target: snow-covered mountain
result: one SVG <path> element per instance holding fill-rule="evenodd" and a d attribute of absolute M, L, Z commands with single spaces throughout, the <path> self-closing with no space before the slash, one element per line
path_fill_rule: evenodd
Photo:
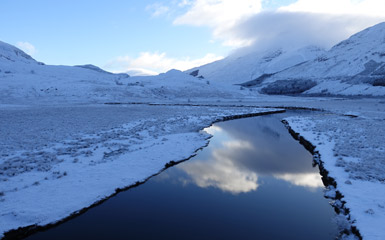
<path fill-rule="evenodd" d="M 1 65 L 15 63 L 36 64 L 38 64 L 33 58 L 21 50 L 9 44 L 0 41 L 0 63 Z"/>
<path fill-rule="evenodd" d="M 62 102 L 69 101 L 82 101 L 86 99 L 90 99 L 97 100 L 102 98 L 116 87 L 116 83 L 119 79 L 127 76 L 108 74 L 106 72 L 96 71 L 96 68 L 84 67 L 56 66 L 45 65 L 36 61 L 31 57 L 19 49 L 6 43 L 0 42 L 0 103 L 15 103 L 24 102 L 33 103 L 37 101 L 49 102 L 56 101 Z"/>
<path fill-rule="evenodd" d="M 56 66 L 48 65 L 38 62 L 18 48 L 0 41 L 0 104 L 17 103 L 51 103 L 55 102 L 59 103 L 76 102 L 86 103 L 95 102 L 128 102 L 146 98 L 150 100 L 162 99 L 163 100 L 179 98 L 183 99 L 212 97 L 223 98 L 230 98 L 236 96 L 243 96 L 250 93 L 244 91 L 240 92 L 239 87 L 232 86 L 228 86 L 218 83 L 212 83 L 208 80 L 198 79 L 185 73 L 175 70 L 157 76 L 139 77 L 131 77 L 127 74 L 115 74 L 107 72 L 93 65 L 70 66 Z"/>
<path fill-rule="evenodd" d="M 275 94 L 280 93 L 297 93 L 296 90 L 309 94 L 331 94 L 354 95 L 376 95 L 385 96 L 385 23 L 381 23 L 366 29 L 337 44 L 322 56 L 274 74 L 263 80 L 262 88 L 262 92 Z"/>
<path fill-rule="evenodd" d="M 315 58 L 320 56 L 326 52 L 324 50 L 315 46 L 310 46 L 299 49 L 284 50 L 280 48 L 272 50 L 268 50 L 260 52 L 253 52 L 245 55 L 239 54 L 234 54 L 224 59 L 198 67 L 185 71 L 194 75 L 203 77 L 210 80 L 232 84 L 239 84 L 257 79 L 258 77 L 271 74 L 285 69 Z"/>
<path fill-rule="evenodd" d="M 222 82 L 226 82 L 254 88 L 265 94 L 304 94 L 327 95 L 362 95 L 385 96 L 385 23 L 381 23 L 364 30 L 337 44 L 327 52 L 315 47 L 308 47 L 291 51 L 276 50 L 259 53 L 252 53 L 242 56 L 231 56 L 223 60 L 192 69 L 187 72 L 202 76 L 208 79 Z"/>
<path fill-rule="evenodd" d="M 243 87 L 248 87 L 266 94 L 303 94 L 326 95 L 362 95 L 385 96 L 385 23 L 381 23 L 358 33 L 336 45 L 328 51 L 312 46 L 299 49 L 286 50 L 280 49 L 244 54 L 232 55 L 222 60 L 189 70 L 184 73 L 176 70 L 155 76 L 130 77 L 126 74 L 115 74 L 107 72 L 93 65 L 69 66 L 58 66 L 46 65 L 37 61 L 19 49 L 4 42 L 0 42 L 0 104 L 26 102 L 30 103 L 75 102 L 125 102 L 134 101 L 145 98 L 149 100 L 168 100 L 197 98 L 202 99 L 242 98 L 246 96 L 255 96 L 257 91 L 242 91 Z"/>

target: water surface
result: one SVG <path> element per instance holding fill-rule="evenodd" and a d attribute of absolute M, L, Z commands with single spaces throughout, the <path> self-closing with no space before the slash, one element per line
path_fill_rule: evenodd
<path fill-rule="evenodd" d="M 228 121 L 216 124 L 207 130 L 214 135 L 209 145 L 190 160 L 168 169 L 140 186 L 121 193 L 102 204 L 71 220 L 49 230 L 32 235 L 27 239 L 292 239 L 301 240 L 334 239 L 338 232 L 332 220 L 335 214 L 327 200 L 323 198 L 323 187 L 318 169 L 312 167 L 312 155 L 290 136 L 280 120 L 286 114 L 280 114 Z"/>

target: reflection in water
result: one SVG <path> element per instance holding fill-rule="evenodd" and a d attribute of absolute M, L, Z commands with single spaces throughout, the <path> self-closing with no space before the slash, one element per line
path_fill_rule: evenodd
<path fill-rule="evenodd" d="M 250 143 L 243 141 L 230 141 L 222 143 L 224 148 L 213 149 L 211 158 L 205 161 L 192 161 L 178 167 L 182 169 L 191 177 L 195 184 L 201 187 L 210 187 L 208 186 L 216 187 L 224 191 L 227 191 L 236 194 L 236 193 L 247 192 L 257 189 L 258 185 L 257 182 L 258 178 L 256 173 L 247 169 L 241 168 L 235 164 L 234 160 L 229 156 L 228 152 L 247 151 L 252 149 L 253 147 Z"/>
<path fill-rule="evenodd" d="M 314 173 L 308 173 L 292 174 L 288 173 L 284 174 L 274 175 L 277 179 L 281 179 L 291 183 L 291 184 L 310 188 L 322 188 L 323 186 L 321 179 L 320 181 L 320 176 L 318 172 Z"/>
<path fill-rule="evenodd" d="M 205 129 L 203 130 L 210 134 L 214 135 L 215 134 L 223 131 L 220 127 L 216 125 L 212 125 L 212 126 Z"/>
<path fill-rule="evenodd" d="M 259 176 L 271 176 L 277 179 L 286 181 L 294 185 L 309 188 L 316 188 L 323 187 L 318 170 L 311 166 L 311 155 L 287 134 L 282 136 L 278 132 L 287 131 L 279 121 L 272 121 L 271 117 L 266 117 L 262 119 L 252 118 L 239 120 L 236 122 L 219 123 L 205 130 L 214 135 L 208 148 L 204 149 L 205 154 L 201 154 L 193 160 L 178 166 L 181 169 L 187 173 L 191 180 L 183 179 L 184 182 L 192 182 L 201 187 L 215 187 L 227 192 L 235 194 L 257 190 L 259 184 L 258 181 Z"/>

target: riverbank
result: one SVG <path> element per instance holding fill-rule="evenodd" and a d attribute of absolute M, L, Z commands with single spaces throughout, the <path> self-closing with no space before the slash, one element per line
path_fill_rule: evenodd
<path fill-rule="evenodd" d="M 352 227 L 346 234 L 353 233 L 359 238 L 368 239 L 384 239 L 385 233 L 382 226 L 385 221 L 385 201 L 383 197 L 385 193 L 385 163 L 384 159 L 385 145 L 383 119 L 368 119 L 363 116 L 342 116 L 330 115 L 318 115 L 307 117 L 292 117 L 286 119 L 287 123 L 296 134 L 299 134 L 297 138 L 301 138 L 316 147 L 312 150 L 320 155 L 319 163 L 326 173 L 330 181 L 327 192 L 325 192 L 325 196 L 333 199 L 332 203 L 335 208 L 341 210 L 341 220 L 349 222 Z"/>

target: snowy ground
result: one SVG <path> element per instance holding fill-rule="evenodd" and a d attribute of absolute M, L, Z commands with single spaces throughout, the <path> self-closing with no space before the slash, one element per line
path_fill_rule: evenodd
<path fill-rule="evenodd" d="M 41 226 L 58 221 L 115 193 L 115 189 L 128 187 L 162 170 L 168 162 L 183 160 L 193 155 L 196 150 L 207 144 L 209 135 L 198 131 L 217 121 L 229 116 L 272 111 L 271 109 L 220 107 L 158 106 L 134 105 L 96 105 L 44 107 L 32 107 L 3 105 L 0 110 L 0 136 L 1 140 L 0 151 L 1 155 L 0 166 L 0 236 L 9 230 L 37 224 Z"/>
<path fill-rule="evenodd" d="M 269 111 L 254 107 L 305 107 L 325 110 L 306 117 L 300 116 L 288 119 L 291 127 L 317 146 L 326 167 L 330 174 L 337 182 L 337 188 L 344 196 L 343 200 L 350 211 L 351 222 L 357 227 L 364 239 L 385 239 L 385 233 L 382 229 L 382 225 L 385 221 L 384 182 L 385 171 L 384 150 L 385 99 L 303 98 L 276 96 L 261 96 L 253 99 L 211 101 L 194 99 L 190 102 L 183 101 L 179 104 L 211 105 L 209 106 L 183 106 L 138 104 L 106 105 L 81 105 L 33 106 L 5 104 L 0 105 L 0 229 L 2 233 L 15 228 L 37 224 L 43 225 L 60 220 L 81 209 L 110 196 L 118 188 L 123 188 L 144 180 L 148 177 L 160 171 L 168 162 L 186 159 L 208 142 L 208 135 L 198 131 L 214 122 L 227 116 L 264 111 Z M 156 103 L 171 104 L 167 100 L 160 102 Z M 152 99 L 142 100 L 150 103 Z M 343 115 L 359 116 L 355 118 Z"/>

